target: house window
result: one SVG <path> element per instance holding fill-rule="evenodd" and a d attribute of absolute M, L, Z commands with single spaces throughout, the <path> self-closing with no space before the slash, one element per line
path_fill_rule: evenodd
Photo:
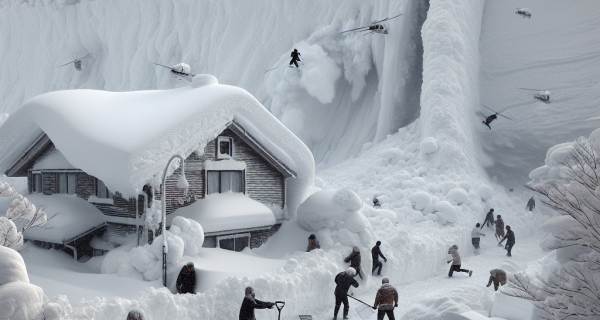
<path fill-rule="evenodd" d="M 58 193 L 73 194 L 77 193 L 76 192 L 77 175 L 74 173 L 58 173 Z"/>
<path fill-rule="evenodd" d="M 242 251 L 245 248 L 249 246 L 250 238 L 250 233 L 240 234 L 224 236 L 217 237 L 218 247 L 223 249 L 230 250 L 238 252 Z"/>
<path fill-rule="evenodd" d="M 97 179 L 95 180 L 97 181 L 96 188 L 96 196 L 99 198 L 106 198 L 111 199 L 113 198 L 113 194 L 112 194 L 101 180 Z"/>
<path fill-rule="evenodd" d="M 229 191 L 237 193 L 243 193 L 243 171 L 207 171 L 207 194 L 218 193 L 224 193 Z"/>
<path fill-rule="evenodd" d="M 224 137 L 220 136 L 217 140 L 217 159 L 228 159 L 232 158 L 233 152 L 233 139 L 230 137 Z"/>
<path fill-rule="evenodd" d="M 42 181 L 42 177 L 41 173 L 35 173 L 37 174 L 33 174 L 33 188 L 32 188 L 34 193 L 42 193 L 43 189 Z"/>

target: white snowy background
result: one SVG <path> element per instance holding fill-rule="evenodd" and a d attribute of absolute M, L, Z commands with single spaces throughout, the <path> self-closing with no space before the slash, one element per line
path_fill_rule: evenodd
<path fill-rule="evenodd" d="M 194 73 L 213 73 L 222 83 L 241 87 L 250 92 L 313 151 L 317 168 L 316 186 L 332 193 L 322 195 L 322 207 L 339 209 L 338 224 L 316 231 L 300 221 L 291 220 L 263 247 L 240 254 L 200 248 L 194 258 L 182 255 L 180 264 L 171 269 L 171 280 L 186 261 L 194 260 L 199 271 L 198 295 L 173 295 L 157 281 L 146 282 L 131 276 L 135 272 L 103 273 L 101 257 L 82 264 L 60 252 L 30 246 L 23 255 L 31 283 L 41 288 L 64 319 L 124 319 L 130 307 L 141 309 L 147 319 L 236 318 L 246 285 L 254 286 L 259 300 L 286 300 L 281 319 L 294 319 L 299 314 L 312 314 L 317 320 L 332 317 L 334 276 L 348 266 L 342 261 L 354 245 L 360 245 L 367 275 L 370 268 L 369 248 L 379 239 L 388 261 L 382 271 L 398 289 L 402 300 L 395 316 L 400 319 L 441 319 L 444 313 L 492 309 L 493 301 L 503 300 L 485 287 L 490 269 L 522 270 L 547 254 L 537 244 L 545 234 L 537 229 L 547 219 L 541 209 L 528 214 L 523 208 L 530 195 L 523 187 L 530 171 L 542 165 L 549 147 L 591 133 L 600 123 L 584 120 L 598 115 L 600 4 L 596 1 L 529 0 L 517 1 L 490 0 L 314 1 L 29 1 L 13 0 L 0 3 L 0 123 L 28 99 L 49 91 L 79 88 L 119 91 L 172 88 L 190 85 L 172 78 L 167 71 L 148 62 L 170 65 L 186 61 Z M 480 256 L 473 256 L 468 232 L 492 206 L 515 231 L 517 238 L 512 260 L 505 260 L 505 251 L 496 245 L 492 230 L 486 229 Z M 459 274 L 448 280 L 446 251 L 451 244 L 458 244 L 465 268 L 475 270 L 472 278 Z M 388 36 L 338 32 L 403 12 L 403 16 L 388 22 Z M 372 302 L 381 279 L 368 277 L 354 293 L 364 301 Z M 513 118 L 493 121 L 491 130 L 482 125 L 477 110 L 489 114 L 482 104 Z M 518 87 L 550 89 L 552 104 L 543 104 Z M 315 231 L 324 250 L 304 253 L 307 235 Z M 300 50 L 305 63 L 299 70 L 287 68 L 292 48 Z M 92 52 L 94 57 L 83 60 L 83 71 L 57 66 Z M 533 18 L 523 19 L 514 13 L 516 7 L 529 7 Z M 8 180 L 23 194 L 27 184 L 20 179 Z M 356 205 L 346 187 L 366 203 L 360 211 Z M 379 197 L 382 210 L 369 209 L 373 195 Z M 258 318 L 275 318 L 276 311 L 257 311 Z M 354 215 L 351 227 L 343 228 L 347 215 Z M 11 204 L 0 198 L 0 214 Z M 497 315 L 510 319 L 520 319 L 496 309 Z M 207 261 L 226 261 L 215 265 Z"/>

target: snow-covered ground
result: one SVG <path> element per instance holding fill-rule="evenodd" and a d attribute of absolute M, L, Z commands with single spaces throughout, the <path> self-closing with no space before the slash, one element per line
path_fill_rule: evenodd
<path fill-rule="evenodd" d="M 522 186 L 531 170 L 543 164 L 547 147 L 588 134 L 600 124 L 585 119 L 600 115 L 595 107 L 599 91 L 600 2 L 588 0 L 572 3 L 560 0 L 488 1 L 275 1 L 264 0 L 240 3 L 231 1 L 137 1 L 121 2 L 73 1 L 23 4 L 13 0 L 0 5 L 0 113 L 11 113 L 26 100 L 38 94 L 59 89 L 84 88 L 115 90 L 161 89 L 185 86 L 148 62 L 171 65 L 185 60 L 195 73 L 213 73 L 221 83 L 239 86 L 251 93 L 312 150 L 318 168 L 315 185 L 323 189 L 351 188 L 369 207 L 373 197 L 378 196 L 382 209 L 363 208 L 372 242 L 382 240 L 382 252 L 389 258 L 382 271 L 398 289 L 401 299 L 395 316 L 402 319 L 441 319 L 444 313 L 491 309 L 493 288 L 485 288 L 490 269 L 521 270 L 546 255 L 537 244 L 544 234 L 536 229 L 548 217 L 539 209 L 528 215 L 523 208 L 530 195 Z M 236 319 L 246 285 L 255 287 L 258 300 L 286 300 L 281 319 L 296 319 L 298 314 L 312 314 L 316 320 L 332 317 L 334 276 L 348 266 L 342 261 L 351 248 L 337 243 L 322 243 L 324 250 L 304 253 L 309 232 L 292 219 L 261 248 L 237 253 L 205 248 L 193 260 L 200 276 L 198 295 L 173 295 L 157 281 L 147 282 L 100 272 L 101 257 L 81 264 L 62 252 L 31 247 L 23 254 L 31 283 L 41 287 L 50 299 L 62 305 L 67 319 L 122 319 L 133 306 L 143 311 L 147 319 Z M 480 256 L 473 255 L 469 232 L 492 206 L 515 231 L 517 238 L 512 260 L 495 244 L 492 230 L 485 230 Z M 388 36 L 337 33 L 401 12 L 405 15 L 388 23 Z M 448 279 L 447 249 L 457 243 L 465 268 L 475 270 L 471 278 L 459 273 Z M 381 278 L 367 276 L 353 294 L 371 304 Z M 482 105 L 505 113 L 514 120 L 498 119 L 491 124 L 492 131 L 483 125 L 476 111 L 489 112 Z M 518 87 L 550 89 L 552 104 L 543 104 Z M 299 70 L 287 68 L 290 49 L 299 48 L 306 62 Z M 59 65 L 93 51 L 93 58 L 84 60 L 82 73 Z M 533 18 L 523 19 L 514 13 L 516 7 L 529 7 Z M 257 318 L 275 318 L 276 310 L 259 310 Z M 363 251 L 363 268 L 369 273 L 369 253 Z M 0 210 L 9 205 L 0 198 Z M 338 239 L 324 231 L 325 239 Z M 264 70 L 281 67 L 265 75 Z M 27 185 L 16 179 L 22 190 Z M 350 318 L 359 319 L 353 310 Z"/>

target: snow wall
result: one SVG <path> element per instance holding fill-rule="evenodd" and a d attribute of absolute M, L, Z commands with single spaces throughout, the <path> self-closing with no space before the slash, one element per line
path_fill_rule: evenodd
<path fill-rule="evenodd" d="M 317 164 L 323 166 L 338 163 L 359 153 L 363 147 L 385 139 L 387 135 L 412 122 L 419 116 L 422 61 L 422 48 L 420 30 L 428 9 L 428 0 L 408 1 L 343 0 L 331 1 L 262 0 L 240 3 L 236 1 L 98 1 L 31 1 L 9 0 L 0 5 L 0 112 L 11 113 L 27 99 L 50 91 L 79 88 L 119 91 L 173 88 L 189 84 L 178 81 L 169 75 L 168 70 L 148 63 L 155 62 L 170 66 L 183 61 L 190 64 L 193 74 L 205 73 L 215 75 L 221 83 L 242 87 L 252 94 L 303 140 L 313 153 Z M 366 35 L 354 32 L 339 34 L 340 31 L 366 25 L 373 21 L 400 14 L 404 15 L 388 22 L 389 35 Z M 298 70 L 287 68 L 290 52 L 295 46 L 299 48 L 306 62 Z M 73 65 L 59 66 L 89 53 L 93 55 L 82 61 L 82 71 L 76 71 Z M 265 71 L 278 66 L 282 67 L 265 75 Z"/>

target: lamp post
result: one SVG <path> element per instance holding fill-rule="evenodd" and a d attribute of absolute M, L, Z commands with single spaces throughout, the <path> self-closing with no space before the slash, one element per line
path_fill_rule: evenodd
<path fill-rule="evenodd" d="M 167 172 L 171 163 L 172 159 L 179 158 L 181 161 L 181 175 L 177 183 L 177 187 L 182 189 L 186 189 L 190 186 L 185 176 L 185 159 L 180 155 L 175 155 L 170 158 L 164 171 L 162 183 L 162 224 L 163 246 L 163 284 L 166 288 L 167 284 L 167 259 L 168 247 L 166 233 L 166 184 Z"/>

